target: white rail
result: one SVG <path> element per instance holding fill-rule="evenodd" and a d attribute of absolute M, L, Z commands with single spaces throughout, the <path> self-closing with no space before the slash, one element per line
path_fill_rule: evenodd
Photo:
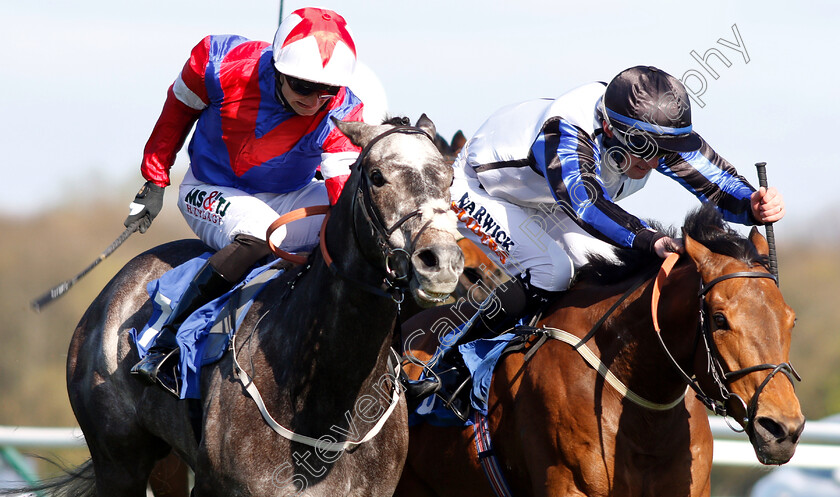
<path fill-rule="evenodd" d="M 807 421 L 794 458 L 786 465 L 800 467 L 840 469 L 840 423 L 830 423 L 815 421 Z M 0 447 L 6 446 L 32 448 L 76 448 L 85 446 L 84 438 L 79 428 L 48 428 L 0 426 Z M 736 466 L 760 466 L 746 435 L 732 431 L 723 418 L 713 416 L 709 418 L 714 439 L 714 464 Z"/>
<path fill-rule="evenodd" d="M 18 427 L 20 426 L 0 426 L 0 447 L 7 446 L 33 448 L 70 448 L 85 447 L 85 441 L 82 432 L 78 427 L 72 428 Z"/>

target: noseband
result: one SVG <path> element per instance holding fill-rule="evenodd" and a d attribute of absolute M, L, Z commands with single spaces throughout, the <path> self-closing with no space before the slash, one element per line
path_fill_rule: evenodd
<path fill-rule="evenodd" d="M 793 385 L 795 380 L 802 380 L 791 364 L 787 362 L 779 364 L 760 364 L 729 372 L 724 371 L 722 358 L 714 345 L 711 328 L 708 318 L 708 305 L 705 298 L 707 293 L 719 282 L 734 278 L 765 278 L 772 279 L 778 287 L 778 278 L 769 272 L 755 272 L 745 271 L 726 274 L 716 278 L 704 284 L 701 278 L 698 294 L 700 301 L 698 332 L 696 336 L 695 350 L 701 336 L 704 341 L 707 358 L 707 371 L 712 377 L 720 392 L 720 399 L 715 399 L 704 393 L 696 377 L 691 377 L 681 368 L 668 349 L 661 336 L 661 329 L 658 322 L 658 303 L 662 286 L 679 258 L 679 254 L 672 254 L 664 262 L 654 283 L 651 307 L 654 327 L 658 339 L 662 348 L 689 387 L 695 391 L 697 397 L 708 409 L 721 416 L 727 417 L 726 401 L 733 397 L 739 400 L 745 409 L 744 426 L 749 427 L 754 422 L 758 407 L 759 396 L 767 384 L 778 373 L 782 371 Z M 758 387 L 750 400 L 749 404 L 742 398 L 730 390 L 731 381 L 750 373 L 764 370 L 770 370 L 767 376 Z M 737 429 L 730 425 L 733 430 Z"/>

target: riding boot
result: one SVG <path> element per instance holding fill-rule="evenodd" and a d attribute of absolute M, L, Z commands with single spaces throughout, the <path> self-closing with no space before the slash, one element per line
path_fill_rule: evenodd
<path fill-rule="evenodd" d="M 409 412 L 414 411 L 420 404 L 426 398 L 440 390 L 441 386 L 436 378 L 426 378 L 418 380 L 411 380 L 402 368 L 400 369 L 399 380 L 403 388 Z"/>
<path fill-rule="evenodd" d="M 477 310 L 481 314 L 474 319 L 470 328 L 438 358 L 438 362 L 442 364 L 455 365 L 454 355 L 458 345 L 492 334 L 497 330 L 505 330 L 518 320 L 525 305 L 526 300 L 522 285 L 517 280 L 511 280 L 495 289 L 496 304 L 485 309 Z M 418 380 L 411 380 L 403 372 L 399 378 L 404 389 L 409 410 L 413 411 L 426 397 L 439 392 L 442 386 L 437 376 L 433 376 Z M 493 308 L 497 309 L 495 313 L 489 312 Z"/>
<path fill-rule="evenodd" d="M 497 336 L 513 328 L 520 319 L 536 314 L 563 292 L 543 290 L 530 284 L 530 274 L 526 272 L 521 278 L 510 280 L 504 283 L 504 288 L 498 286 L 495 291 L 500 303 L 496 313 L 491 315 L 485 310 L 479 309 L 480 315 L 468 330 L 443 352 L 438 360 L 442 364 L 441 369 L 445 369 L 445 365 L 454 365 L 464 361 L 454 357 L 459 345 L 481 338 Z"/>
<path fill-rule="evenodd" d="M 497 335 L 511 328 L 523 315 L 528 308 L 528 297 L 526 289 L 518 279 L 511 279 L 496 288 L 494 292 L 497 304 L 492 304 L 486 309 L 478 309 L 479 315 L 472 324 L 455 343 L 451 345 L 450 351 L 460 345 L 481 338 Z"/>
<path fill-rule="evenodd" d="M 145 357 L 131 369 L 131 374 L 137 375 L 140 379 L 150 384 L 158 384 L 177 397 L 180 397 L 178 358 L 180 350 L 175 334 L 182 323 L 197 309 L 212 300 L 222 295 L 232 287 L 232 283 L 228 281 L 207 262 L 198 272 L 163 326 L 159 335 Z"/>

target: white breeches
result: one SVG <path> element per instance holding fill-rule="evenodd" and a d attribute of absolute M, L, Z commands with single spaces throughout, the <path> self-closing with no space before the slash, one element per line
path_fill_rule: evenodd
<path fill-rule="evenodd" d="M 247 234 L 264 240 L 269 225 L 281 215 L 299 208 L 317 205 L 328 205 L 328 196 L 323 182 L 314 180 L 302 189 L 284 194 L 266 193 L 250 194 L 234 188 L 218 186 L 202 183 L 188 171 L 179 189 L 178 206 L 190 227 L 200 239 L 216 251 L 230 243 L 236 235 Z M 318 241 L 318 232 L 324 216 L 314 216 L 279 227 L 272 235 L 272 241 L 277 247 L 290 252 L 295 252 L 312 248 Z"/>
<path fill-rule="evenodd" d="M 519 206 L 498 197 L 489 196 L 481 187 L 477 178 L 468 177 L 456 170 L 455 179 L 451 188 L 452 197 L 459 220 L 458 227 L 460 232 L 482 248 L 494 263 L 498 264 L 512 277 L 516 277 L 529 270 L 531 277 L 531 284 L 544 290 L 555 291 L 567 289 L 576 270 L 586 263 L 588 254 L 595 253 L 613 259 L 613 246 L 590 235 L 581 228 L 561 210 L 548 204 L 544 210 Z"/>

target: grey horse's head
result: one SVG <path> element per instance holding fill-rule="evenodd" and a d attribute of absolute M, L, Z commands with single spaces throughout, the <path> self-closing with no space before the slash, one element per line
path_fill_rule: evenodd
<path fill-rule="evenodd" d="M 410 290 L 418 304 L 425 307 L 436 305 L 444 300 L 454 291 L 464 265 L 464 257 L 457 243 L 456 217 L 450 207 L 450 189 L 454 171 L 443 159 L 431 138 L 436 135 L 434 125 L 424 114 L 416 123 L 416 133 L 393 133 L 377 138 L 395 127 L 389 124 L 376 126 L 360 122 L 336 122 L 337 127 L 355 144 L 365 149 L 360 171 L 368 185 L 371 204 L 375 206 L 383 226 L 396 228 L 387 237 L 387 242 L 393 249 L 405 251 L 411 264 L 410 275 Z"/>

